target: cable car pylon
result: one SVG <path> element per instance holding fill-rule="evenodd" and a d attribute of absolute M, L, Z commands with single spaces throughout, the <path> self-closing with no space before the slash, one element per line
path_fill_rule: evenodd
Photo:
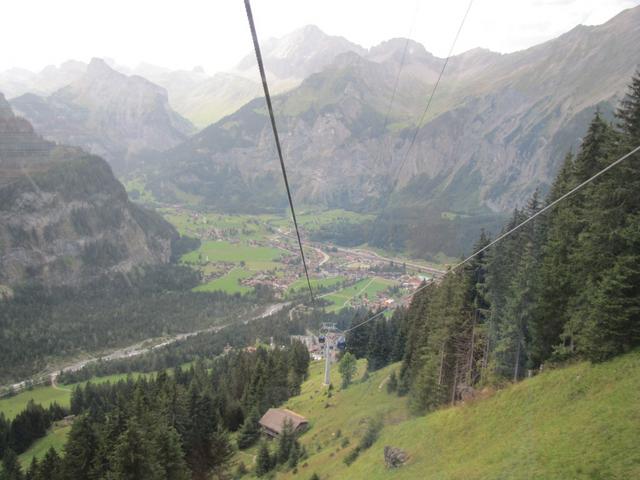
<path fill-rule="evenodd" d="M 344 350 L 346 347 L 346 343 L 345 338 L 341 331 L 337 328 L 337 324 L 332 322 L 322 322 L 320 329 L 320 333 L 318 339 L 321 344 L 324 344 L 325 368 L 324 381 L 323 385 L 328 387 L 331 383 L 330 377 L 331 363 L 331 358 L 332 352 L 337 345 L 337 349 Z"/>

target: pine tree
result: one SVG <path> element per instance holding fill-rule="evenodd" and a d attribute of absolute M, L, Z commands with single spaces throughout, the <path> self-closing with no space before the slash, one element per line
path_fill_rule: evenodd
<path fill-rule="evenodd" d="M 370 371 L 375 371 L 387 365 L 391 354 L 391 340 L 394 338 L 389 334 L 386 318 L 382 317 L 373 321 L 368 342 L 366 356 L 368 363 L 368 367 Z"/>
<path fill-rule="evenodd" d="M 56 450 L 52 446 L 47 452 L 39 464 L 39 478 L 50 480 L 64 480 L 65 478 L 63 471 L 62 461 Z"/>
<path fill-rule="evenodd" d="M 577 326 L 575 335 L 577 352 L 596 362 L 626 351 L 640 343 L 640 290 L 639 286 L 640 244 L 640 231 L 638 224 L 640 217 L 640 154 L 636 154 L 596 181 L 586 205 L 589 212 L 589 222 L 581 239 L 581 250 L 575 261 L 580 262 L 584 287 L 578 300 L 574 315 L 574 322 Z M 601 164 L 607 164 L 617 157 L 640 145 L 640 78 L 637 74 L 632 80 L 628 93 L 617 112 L 622 135 L 611 135 L 606 144 L 609 155 Z"/>
<path fill-rule="evenodd" d="M 234 452 L 229 436 L 228 432 L 219 427 L 211 436 L 210 442 L 212 453 L 212 459 L 209 465 L 211 470 L 217 478 L 225 478 L 229 465 L 230 460 L 233 456 Z"/>
<path fill-rule="evenodd" d="M 632 78 L 627 95 L 621 102 L 620 106 L 616 113 L 616 115 L 619 121 L 619 125 L 624 135 L 626 145 L 631 148 L 638 146 L 637 140 L 640 139 L 640 69 Z"/>
<path fill-rule="evenodd" d="M 155 456 L 158 460 L 159 466 L 162 472 L 161 478 L 168 480 L 189 480 L 191 476 L 184 457 L 185 457 L 181 444 L 181 439 L 177 431 L 171 426 L 167 425 L 161 420 L 157 420 L 153 434 L 152 448 Z"/>
<path fill-rule="evenodd" d="M 272 462 L 268 447 L 266 442 L 262 442 L 257 456 L 256 465 L 256 469 L 255 471 L 257 476 L 260 477 L 266 474 L 271 470 L 272 466 Z"/>
<path fill-rule="evenodd" d="M 85 416 L 81 416 L 75 420 L 64 448 L 65 454 L 64 470 L 66 478 L 72 478 L 80 480 L 90 480 L 90 468 L 94 461 L 98 446 L 98 440 L 90 420 Z"/>
<path fill-rule="evenodd" d="M 2 460 L 2 466 L 0 469 L 0 480 L 23 480 L 24 477 L 16 453 L 11 449 L 7 449 L 4 453 Z"/>
<path fill-rule="evenodd" d="M 347 351 L 352 353 L 357 358 L 365 358 L 368 352 L 369 342 L 371 334 L 371 322 L 369 322 L 360 326 L 360 324 L 366 321 L 368 317 L 368 312 L 358 312 L 352 321 L 351 326 L 352 330 L 349 331 L 346 336 Z M 352 329 L 357 326 L 359 328 Z"/>
<path fill-rule="evenodd" d="M 238 448 L 243 449 L 250 447 L 260 438 L 260 428 L 259 423 L 260 417 L 257 408 L 253 407 L 243 424 L 239 432 L 237 442 Z"/>
<path fill-rule="evenodd" d="M 277 462 L 281 464 L 287 463 L 291 454 L 292 449 L 295 442 L 295 437 L 292 424 L 290 420 L 286 419 L 284 422 L 283 427 L 278 439 Z"/>
<path fill-rule="evenodd" d="M 346 352 L 342 357 L 339 364 L 339 371 L 342 378 L 342 389 L 346 388 L 350 385 L 355 374 L 357 369 L 356 357 L 349 352 Z"/>
<path fill-rule="evenodd" d="M 133 418 L 129 420 L 127 428 L 119 437 L 116 442 L 109 458 L 110 472 L 109 478 L 115 480 L 134 480 L 143 478 L 151 480 L 161 479 L 163 473 L 159 464 L 158 464 L 150 446 L 147 436 L 137 419 Z"/>

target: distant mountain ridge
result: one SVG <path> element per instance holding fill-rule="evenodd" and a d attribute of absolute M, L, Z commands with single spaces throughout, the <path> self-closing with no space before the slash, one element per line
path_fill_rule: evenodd
<path fill-rule="evenodd" d="M 34 94 L 25 94 L 11 100 L 12 107 L 22 116 L 28 119 L 44 137 L 59 143 L 79 146 L 106 159 L 118 170 L 127 170 L 140 161 L 138 157 L 173 147 L 186 139 L 188 134 L 194 131 L 192 124 L 169 108 L 166 90 L 139 76 L 127 76 L 118 72 L 99 59 L 93 59 L 84 73 L 72 83 L 43 98 Z"/>
<path fill-rule="evenodd" d="M 170 262 L 172 242 L 179 234 L 157 214 L 130 203 L 124 188 L 115 178 L 108 164 L 100 158 L 88 154 L 77 148 L 60 146 L 39 137 L 27 121 L 14 115 L 4 96 L 0 93 L 0 287 L 14 287 L 31 281 L 50 286 L 72 285 L 77 286 L 90 282 L 105 275 L 128 272 L 137 267 Z"/>

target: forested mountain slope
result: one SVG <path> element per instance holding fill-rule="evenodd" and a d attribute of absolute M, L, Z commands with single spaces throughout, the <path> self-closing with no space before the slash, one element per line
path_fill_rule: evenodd
<path fill-rule="evenodd" d="M 128 272 L 139 266 L 167 263 L 171 256 L 171 243 L 179 234 L 159 216 L 130 202 L 123 187 L 115 178 L 108 164 L 99 157 L 92 156 L 76 148 L 58 146 L 39 137 L 27 121 L 14 115 L 4 97 L 0 95 L 0 284 L 12 287 L 27 282 L 41 283 L 49 286 L 73 285 L 78 286 L 108 274 Z"/>

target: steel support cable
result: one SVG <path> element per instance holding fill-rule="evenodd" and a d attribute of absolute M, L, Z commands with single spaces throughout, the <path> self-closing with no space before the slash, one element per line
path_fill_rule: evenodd
<path fill-rule="evenodd" d="M 383 124 L 383 131 L 385 130 L 388 122 L 389 117 L 397 92 L 399 85 L 400 77 L 405 64 L 406 59 L 406 55 L 410 41 L 415 25 L 420 4 L 418 0 L 416 3 L 416 5 L 409 33 L 406 38 L 401 58 L 399 69 L 395 79 L 394 85 L 391 98 L 386 112 Z"/>
<path fill-rule="evenodd" d="M 245 8 L 251 32 L 253 44 L 260 73 L 266 102 L 273 132 L 287 195 L 295 228 L 302 261 L 307 282 L 312 302 L 315 303 L 315 299 L 312 289 L 308 270 L 293 202 L 284 161 L 273 109 L 261 52 L 257 35 L 250 3 L 250 0 L 244 0 Z"/>
<path fill-rule="evenodd" d="M 411 141 L 404 155 L 400 166 L 397 170 L 396 178 L 392 186 L 391 193 L 395 188 L 400 178 L 401 173 L 408 158 L 408 156 L 415 143 L 422 124 L 429 110 L 436 92 L 440 83 L 446 68 L 467 18 L 474 0 L 470 0 L 458 29 L 455 35 L 447 56 L 429 97 L 425 108 L 415 130 Z"/>
<path fill-rule="evenodd" d="M 450 271 L 454 271 L 465 264 L 469 261 L 521 228 L 537 217 L 549 210 L 594 180 L 636 153 L 640 153 L 640 145 L 639 145 L 598 172 L 591 177 L 564 194 L 552 202 L 511 229 L 497 237 L 496 239 L 452 267 Z M 382 315 L 391 308 L 387 307 L 362 322 L 342 332 L 347 333 L 368 323 Z M 410 294 L 402 297 L 403 301 L 411 298 L 431 284 L 425 284 Z"/>

